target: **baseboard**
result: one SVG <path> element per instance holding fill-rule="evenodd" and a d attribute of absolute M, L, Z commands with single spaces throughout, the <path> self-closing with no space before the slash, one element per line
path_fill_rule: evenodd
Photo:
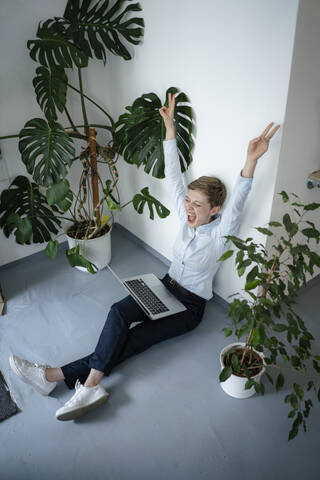
<path fill-rule="evenodd" d="M 171 263 L 170 260 L 158 252 L 119 223 L 114 223 L 113 228 L 119 231 L 131 241 L 137 245 L 144 249 L 158 259 L 168 267 L 169 267 Z M 27 261 L 32 257 L 34 259 L 41 255 L 45 255 L 44 250 L 43 250 L 4 265 L 0 266 L 0 272 L 8 268 L 16 265 L 21 264 Z M 230 303 L 224 299 L 214 292 L 213 293 L 213 301 L 223 307 L 224 309 L 229 310 Z M 307 283 L 305 287 L 300 287 L 304 291 L 312 287 L 316 284 L 320 283 L 320 273 L 317 276 L 313 278 Z M 68 249 L 68 241 L 60 242 L 59 251 Z"/>
<path fill-rule="evenodd" d="M 20 265 L 28 261 L 32 258 L 32 259 L 36 259 L 38 257 L 46 255 L 44 249 L 16 260 L 0 266 L 0 272 L 17 265 Z M 65 241 L 59 244 L 59 250 L 58 255 L 61 247 L 65 251 L 68 247 L 68 243 L 69 242 Z"/>
<path fill-rule="evenodd" d="M 114 228 L 120 232 L 130 240 L 137 245 L 141 247 L 150 253 L 155 257 L 158 259 L 167 266 L 169 267 L 171 263 L 169 259 L 168 259 L 164 256 L 151 247 L 146 243 L 119 223 L 115 223 L 113 227 Z"/>

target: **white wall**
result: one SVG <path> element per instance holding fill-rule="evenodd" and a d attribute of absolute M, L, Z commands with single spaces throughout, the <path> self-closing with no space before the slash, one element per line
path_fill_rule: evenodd
<path fill-rule="evenodd" d="M 0 19 L 0 56 L 1 60 L 0 79 L 1 88 L 0 93 L 0 136 L 15 134 L 24 126 L 25 122 L 35 117 L 44 117 L 36 101 L 32 82 L 37 64 L 30 59 L 27 47 L 27 41 L 36 37 L 36 33 L 39 21 L 64 13 L 65 0 L 57 0 L 53 2 L 41 0 L 1 0 Z M 0 191 L 8 187 L 16 175 L 27 175 L 25 167 L 21 160 L 20 154 L 18 150 L 18 139 L 0 140 L 1 149 L 3 158 L 0 162 Z M 15 241 L 15 237 L 6 238 L 1 229 L 0 234 L 0 265 L 6 264 L 36 252 L 44 248 L 44 244 L 26 246 L 18 245 Z"/>
<path fill-rule="evenodd" d="M 245 161 L 247 142 L 260 133 L 270 121 L 283 124 L 284 120 L 291 64 L 298 0 L 272 0 L 265 2 L 254 0 L 203 0 L 196 2 L 189 0 L 141 0 L 146 25 L 144 43 L 134 49 L 134 59 L 129 62 L 110 56 L 106 67 L 96 62 L 90 66 L 84 77 L 87 93 L 109 109 L 115 118 L 140 94 L 153 91 L 163 98 L 167 86 L 177 86 L 189 95 L 197 117 L 197 134 L 194 161 L 187 175 L 187 181 L 204 174 L 212 174 L 220 177 L 225 183 L 229 193 Z M 1 39 L 2 57 L 1 85 L 6 84 L 6 90 L 2 89 L 2 114 L 1 133 L 15 133 L 30 117 L 38 115 L 39 110 L 34 98 L 32 82 L 35 66 L 26 52 L 26 41 L 34 36 L 38 20 L 62 13 L 65 2 L 61 0 L 54 2 L 34 0 L 28 2 L 7 0 L 2 2 Z M 267 154 L 259 161 L 251 194 L 244 213 L 240 235 L 250 235 L 262 242 L 266 240 L 252 229 L 269 221 L 277 172 L 282 133 L 281 128 L 273 141 Z M 121 214 L 121 223 L 166 257 L 171 259 L 172 244 L 179 225 L 174 211 L 167 219 L 151 221 L 145 216 L 138 216 L 130 206 Z M 173 209 L 164 180 L 154 179 L 134 167 L 122 163 L 120 167 L 122 202 L 128 200 L 145 185 L 150 185 L 150 192 L 171 209 Z M 233 261 L 224 263 L 216 277 L 214 288 L 217 293 L 225 298 L 243 285 L 234 272 Z M 20 247 L 12 240 L 6 240 L 1 232 L 1 263 L 6 263 L 36 251 L 37 247 Z M 19 163 L 16 143 L 13 139 L 2 144 L 10 176 L 24 172 L 23 164 Z M 97 121 L 102 119 L 101 115 L 93 114 L 90 109 L 90 117 Z M 74 112 L 79 107 L 75 99 Z"/>
<path fill-rule="evenodd" d="M 275 188 L 275 194 L 272 205 L 271 218 L 281 220 L 285 212 L 289 213 L 293 221 L 298 221 L 299 217 L 293 212 L 288 211 L 288 206 L 282 202 L 281 196 L 276 194 L 283 190 L 297 194 L 304 203 L 320 202 L 320 191 L 316 188 L 309 190 L 306 186 L 306 181 L 309 173 L 320 169 L 320 54 L 320 38 L 319 34 L 320 16 L 320 4 L 318 0 L 303 0 L 299 6 L 294 49 L 285 120 L 283 131 L 278 170 Z M 319 210 L 311 211 L 302 219 L 314 222 L 319 227 Z M 320 246 L 312 239 L 308 245 L 320 255 Z M 306 274 L 307 281 L 319 274 L 320 269 L 314 266 L 314 275 Z M 306 237 L 297 235 L 294 240 L 302 243 L 306 243 Z M 272 240 L 268 238 L 267 247 Z M 308 224 L 303 223 L 303 227 L 307 228 Z"/>
<path fill-rule="evenodd" d="M 126 105 L 130 105 L 135 98 L 143 93 L 153 91 L 163 98 L 166 88 L 176 85 L 189 95 L 197 117 L 197 134 L 194 161 L 187 175 L 188 181 L 206 173 L 218 176 L 225 182 L 229 193 L 245 161 L 248 141 L 259 134 L 270 121 L 283 124 L 286 106 L 298 2 L 290 0 L 280 2 L 276 0 L 265 2 L 253 0 L 233 0 L 225 1 L 203 0 L 199 2 L 182 0 L 171 1 L 141 0 L 146 25 L 143 45 L 136 48 L 134 60 L 128 63 L 112 57 L 105 74 L 101 65 L 92 70 L 87 80 L 92 94 L 99 98 L 104 98 L 115 116 L 123 112 Z M 244 213 L 240 235 L 253 236 L 264 243 L 266 238 L 253 230 L 253 226 L 260 226 L 269 220 L 275 185 L 282 132 L 281 128 L 273 141 L 267 154 L 262 158 L 257 167 L 252 191 Z M 121 223 L 132 232 L 168 258 L 172 258 L 172 247 L 178 226 L 177 217 L 174 212 L 166 219 L 151 221 L 145 216 L 137 216 L 130 205 L 121 215 Z M 166 189 L 165 180 L 154 179 L 135 167 L 124 164 L 121 168 L 121 191 L 123 201 L 129 199 L 142 187 L 150 184 L 150 191 L 173 211 L 173 207 Z M 243 282 L 237 277 L 231 260 L 223 264 L 215 279 L 214 290 L 224 298 L 238 289 Z"/>

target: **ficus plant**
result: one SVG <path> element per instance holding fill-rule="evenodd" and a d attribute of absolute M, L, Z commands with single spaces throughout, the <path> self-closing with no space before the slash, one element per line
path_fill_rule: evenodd
<path fill-rule="evenodd" d="M 31 59 L 38 64 L 33 82 L 36 99 L 45 117 L 29 119 L 18 134 L 2 136 L 0 139 L 18 138 L 21 158 L 30 177 L 20 175 L 14 179 L 9 188 L 3 191 L 0 200 L 0 226 L 7 237 L 14 233 L 17 243 L 26 244 L 47 242 L 46 253 L 51 258 L 55 258 L 59 245 L 57 239 L 62 219 L 70 222 L 69 235 L 81 239 L 95 238 L 107 232 L 114 218 L 113 214 L 131 203 L 137 213 L 142 214 L 147 205 L 150 219 L 154 219 L 155 212 L 160 218 L 165 218 L 170 212 L 162 203 L 152 196 L 146 186 L 131 199 L 121 203 L 118 188 L 119 176 L 117 163 L 121 157 L 129 164 L 143 167 L 145 172 L 157 178 L 164 178 L 164 157 L 162 143 L 166 133 L 158 108 L 168 103 L 168 93 L 176 93 L 175 121 L 181 170 L 188 168 L 192 158 L 194 120 L 189 98 L 175 87 L 168 88 L 164 102 L 154 93 L 144 94 L 135 100 L 117 120 L 113 119 L 107 110 L 84 92 L 83 70 L 90 66 L 90 62 L 101 61 L 106 65 L 108 53 L 131 61 L 130 45 L 139 45 L 144 33 L 144 19 L 131 14 L 141 11 L 141 5 L 128 0 L 68 0 L 62 17 L 54 17 L 39 24 L 35 39 L 26 42 Z M 80 254 L 79 247 L 67 250 L 67 258 L 72 266 L 84 266 L 93 273 L 95 267 Z M 72 191 L 67 177 L 74 162 L 81 162 L 82 169 L 77 193 Z M 81 118 L 76 121 L 71 115 L 69 105 L 69 92 L 78 93 L 81 106 Z M 87 112 L 88 102 L 104 115 L 105 121 L 99 124 L 92 123 Z M 77 85 L 72 84 L 68 77 L 73 70 L 77 72 Z M 102 179 L 99 171 L 100 164 L 106 165 L 107 177 Z M 97 131 L 109 136 L 107 142 L 100 140 Z"/>
<path fill-rule="evenodd" d="M 264 394 L 264 384 L 251 378 L 264 367 L 262 360 L 254 351 L 263 352 L 263 360 L 266 368 L 265 377 L 278 391 L 285 386 L 291 392 L 286 394 L 284 401 L 291 407 L 288 417 L 294 419 L 289 434 L 289 440 L 293 439 L 299 431 L 301 425 L 306 432 L 306 420 L 313 405 L 311 395 L 313 391 L 320 403 L 319 375 L 320 371 L 320 354 L 312 349 L 313 336 L 302 318 L 294 309 L 295 299 L 301 287 L 306 285 L 306 273 L 313 274 L 315 266 L 320 268 L 320 255 L 310 248 L 310 241 L 319 245 L 320 235 L 319 228 L 312 222 L 306 219 L 307 213 L 320 207 L 319 203 L 304 204 L 295 193 L 288 194 L 282 190 L 282 200 L 290 206 L 290 211 L 284 214 L 282 221 L 269 221 L 268 228 L 262 227 L 256 228 L 259 232 L 272 238 L 273 242 L 268 252 L 262 244 L 256 244 L 251 237 L 244 240 L 236 236 L 226 236 L 226 244 L 231 242 L 238 250 L 229 249 L 218 259 L 223 262 L 235 254 L 235 263 L 238 274 L 241 278 L 250 267 L 245 280 L 245 296 L 238 292 L 228 297 L 235 297 L 229 306 L 229 315 L 232 321 L 231 325 L 223 329 L 227 337 L 233 334 L 239 339 L 246 338 L 244 347 L 230 349 L 224 360 L 225 365 L 220 374 L 220 382 L 225 381 L 233 374 L 247 378 L 245 389 L 254 388 L 257 393 Z M 277 235 L 277 230 L 284 234 Z"/>

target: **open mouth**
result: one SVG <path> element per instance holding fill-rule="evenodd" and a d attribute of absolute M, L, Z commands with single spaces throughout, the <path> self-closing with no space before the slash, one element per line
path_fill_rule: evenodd
<path fill-rule="evenodd" d="M 191 215 L 189 214 L 187 215 L 188 223 L 194 223 L 196 221 L 196 217 L 195 215 Z"/>

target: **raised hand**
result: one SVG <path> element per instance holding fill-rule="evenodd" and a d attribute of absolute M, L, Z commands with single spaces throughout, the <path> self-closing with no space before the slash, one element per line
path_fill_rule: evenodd
<path fill-rule="evenodd" d="M 175 96 L 170 93 L 168 95 L 168 107 L 162 106 L 159 110 L 159 112 L 164 121 L 165 125 L 167 129 L 172 129 L 174 125 L 174 116 L 175 100 Z"/>
<path fill-rule="evenodd" d="M 271 127 L 275 124 L 272 121 L 265 129 L 259 137 L 252 139 L 249 143 L 247 153 L 247 160 L 252 161 L 257 161 L 268 149 L 270 140 L 274 135 L 280 127 L 280 125 L 276 125 L 270 132 Z"/>

